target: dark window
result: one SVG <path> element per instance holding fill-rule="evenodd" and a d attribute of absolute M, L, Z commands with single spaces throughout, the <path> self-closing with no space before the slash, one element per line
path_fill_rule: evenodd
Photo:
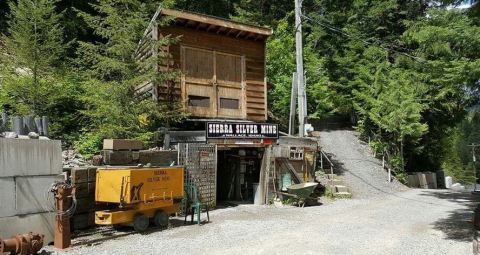
<path fill-rule="evenodd" d="M 201 96 L 197 96 L 189 95 L 188 98 L 188 104 L 189 106 L 200 107 L 210 107 L 210 98 L 208 97 Z"/>
<path fill-rule="evenodd" d="M 224 98 L 220 98 L 220 108 L 227 109 L 239 109 L 239 100 L 237 99 Z"/>

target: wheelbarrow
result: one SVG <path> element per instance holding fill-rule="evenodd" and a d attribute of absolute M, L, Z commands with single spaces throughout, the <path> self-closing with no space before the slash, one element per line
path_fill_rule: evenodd
<path fill-rule="evenodd" d="M 305 183 L 295 184 L 288 187 L 287 188 L 287 192 L 289 193 L 281 192 L 277 192 L 283 195 L 289 197 L 291 197 L 297 200 L 299 206 L 304 207 L 306 199 L 311 198 L 310 196 L 318 185 L 318 183 L 311 182 L 307 182 Z"/>

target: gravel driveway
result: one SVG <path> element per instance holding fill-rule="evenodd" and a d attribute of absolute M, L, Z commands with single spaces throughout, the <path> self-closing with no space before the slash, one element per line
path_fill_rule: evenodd
<path fill-rule="evenodd" d="M 334 255 L 363 254 L 367 255 L 406 254 L 437 255 L 441 254 L 462 255 L 472 255 L 472 240 L 473 234 L 471 220 L 475 203 L 470 194 L 441 190 L 429 190 L 409 189 L 397 182 L 388 184 L 385 172 L 381 171 L 381 163 L 369 155 L 367 147 L 359 142 L 354 131 L 321 132 L 320 140 L 325 151 L 336 154 L 335 161 L 339 166 L 344 179 L 352 189 L 355 199 L 330 201 L 320 206 L 302 208 L 244 205 L 211 211 L 211 222 L 201 226 L 194 225 L 184 226 L 181 218 L 171 219 L 171 228 L 164 230 L 155 230 L 145 234 L 136 234 L 129 232 L 117 232 L 108 228 L 100 229 L 94 234 L 75 239 L 73 248 L 57 253 L 62 254 L 239 254 L 323 254 Z M 50 246 L 47 250 L 57 254 Z"/>
<path fill-rule="evenodd" d="M 104 240 L 94 242 L 90 245 L 78 245 L 59 254 L 228 254 L 293 254 L 403 254 L 407 255 L 416 254 L 440 254 L 463 255 L 471 254 L 471 242 L 472 236 L 470 219 L 472 213 L 470 195 L 439 190 L 410 190 L 405 192 L 368 199 L 340 200 L 320 206 L 300 208 L 246 205 L 216 210 L 211 213 L 211 223 L 200 226 L 181 226 L 180 220 L 172 220 L 173 224 L 179 226 L 164 230 L 160 230 L 146 234 L 128 234 L 115 237 L 104 235 Z M 86 241 L 80 237 L 75 242 Z"/>
<path fill-rule="evenodd" d="M 372 156 L 367 145 L 359 140 L 357 132 L 350 130 L 333 130 L 331 131 L 321 131 L 319 139 L 322 149 L 328 154 L 332 155 L 332 160 L 335 166 L 334 170 L 345 182 L 351 189 L 354 198 L 368 198 L 374 196 L 385 195 L 385 193 L 393 193 L 399 191 L 406 191 L 408 188 L 394 179 L 392 183 L 388 183 L 388 174 L 382 170 L 382 162 Z"/>

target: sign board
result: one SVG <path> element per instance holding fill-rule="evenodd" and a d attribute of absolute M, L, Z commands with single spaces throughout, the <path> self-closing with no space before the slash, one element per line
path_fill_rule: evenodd
<path fill-rule="evenodd" d="M 247 123 L 225 122 L 207 122 L 206 131 L 207 135 L 207 139 L 243 139 L 247 138 L 258 139 L 278 139 L 279 135 L 279 130 L 277 124 L 260 123 Z"/>

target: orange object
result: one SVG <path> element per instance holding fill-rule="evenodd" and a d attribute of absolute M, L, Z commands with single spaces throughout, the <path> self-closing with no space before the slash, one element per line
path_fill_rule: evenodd
<path fill-rule="evenodd" d="M 0 254 L 8 253 L 10 254 L 29 255 L 36 254 L 43 247 L 43 243 L 44 235 L 38 234 L 34 234 L 31 232 L 27 234 L 19 235 L 15 236 L 9 239 L 3 239 L 5 240 L 0 239 Z"/>
<path fill-rule="evenodd" d="M 54 191 L 55 197 L 55 204 L 57 211 L 55 222 L 54 246 L 60 249 L 64 249 L 70 247 L 71 243 L 70 219 L 69 221 L 70 215 L 65 212 L 70 208 L 75 189 L 69 185 L 60 185 L 62 184 L 58 185 Z"/>

